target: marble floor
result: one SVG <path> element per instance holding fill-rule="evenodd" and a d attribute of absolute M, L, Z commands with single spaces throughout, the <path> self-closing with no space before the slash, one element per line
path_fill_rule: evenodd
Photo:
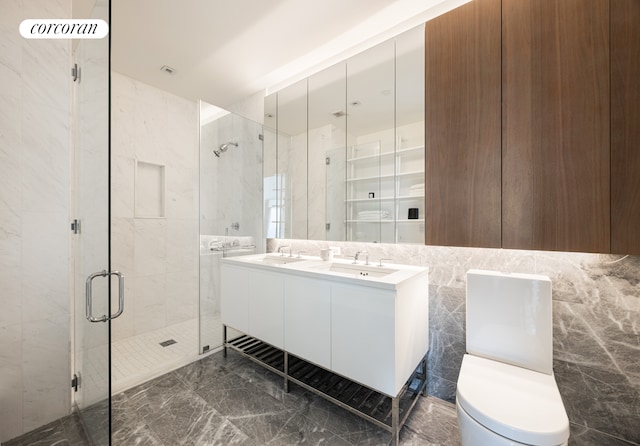
<path fill-rule="evenodd" d="M 354 415 L 295 385 L 291 385 L 289 394 L 284 392 L 281 378 L 230 350 L 227 359 L 220 352 L 113 396 L 113 445 L 294 445 L 298 444 L 347 446 L 352 445 L 387 445 L 390 441 L 390 433 Z M 459 445 L 455 408 L 452 404 L 430 397 L 420 399 L 401 433 L 401 444 L 407 446 L 448 446 Z M 77 435 L 77 417 L 71 416 L 47 426 L 41 434 L 36 431 L 2 445 L 5 446 L 48 445 L 66 445 L 75 446 L 87 444 Z"/>

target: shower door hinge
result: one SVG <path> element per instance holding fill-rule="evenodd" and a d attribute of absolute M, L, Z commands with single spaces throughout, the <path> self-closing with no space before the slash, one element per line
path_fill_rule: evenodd
<path fill-rule="evenodd" d="M 80 77 L 80 69 L 78 66 L 78 64 L 74 64 L 71 70 L 71 73 L 73 82 L 79 81 Z"/>
<path fill-rule="evenodd" d="M 263 134 L 259 134 L 258 137 L 260 141 L 264 141 L 264 137 Z"/>
<path fill-rule="evenodd" d="M 330 157 L 326 157 L 325 159 L 325 163 L 326 165 L 330 165 L 331 162 Z"/>
<path fill-rule="evenodd" d="M 326 231 L 330 231 L 331 225 L 331 223 L 326 223 L 325 226 Z"/>
<path fill-rule="evenodd" d="M 80 232 L 80 222 L 78 219 L 74 219 L 71 223 L 71 231 L 75 234 L 79 234 Z"/>
<path fill-rule="evenodd" d="M 71 68 L 71 77 L 73 80 L 73 82 L 80 82 L 80 68 L 77 63 L 74 63 L 72 67 Z"/>
<path fill-rule="evenodd" d="M 77 392 L 80 385 L 79 378 L 77 374 L 74 374 L 71 381 L 71 387 L 75 390 L 73 391 Z"/>

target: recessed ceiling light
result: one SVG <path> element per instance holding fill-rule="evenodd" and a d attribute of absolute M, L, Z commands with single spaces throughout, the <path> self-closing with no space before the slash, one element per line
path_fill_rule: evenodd
<path fill-rule="evenodd" d="M 171 75 L 175 74 L 176 70 L 173 68 L 167 65 L 163 65 L 161 68 L 161 71 Z"/>

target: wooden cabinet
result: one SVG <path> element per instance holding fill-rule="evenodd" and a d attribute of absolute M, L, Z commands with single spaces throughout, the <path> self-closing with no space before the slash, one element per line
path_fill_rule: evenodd
<path fill-rule="evenodd" d="M 426 45 L 425 62 L 425 239 L 427 244 L 438 245 L 485 247 L 501 247 L 500 171 L 501 165 L 501 125 L 500 114 L 501 84 L 500 59 L 501 55 L 500 0 L 476 0 L 426 23 L 425 32 Z"/>
<path fill-rule="evenodd" d="M 611 0 L 611 136 L 611 252 L 621 254 L 640 254 L 640 71 L 640 2 L 636 0 Z"/>
<path fill-rule="evenodd" d="M 610 217 L 609 110 L 609 0 L 548 0 L 542 1 L 502 0 L 502 247 L 509 248 L 594 252 L 609 252 Z"/>
<path fill-rule="evenodd" d="M 640 3 L 636 0 L 476 0 L 426 23 L 426 244 L 633 254 L 640 253 L 640 94 Z"/>

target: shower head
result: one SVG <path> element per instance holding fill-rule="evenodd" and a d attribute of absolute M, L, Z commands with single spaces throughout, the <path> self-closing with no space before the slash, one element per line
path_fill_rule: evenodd
<path fill-rule="evenodd" d="M 220 154 L 226 151 L 230 145 L 237 147 L 238 147 L 238 143 L 234 142 L 229 142 L 221 144 L 217 150 L 213 150 L 213 152 L 216 157 L 220 157 Z"/>

